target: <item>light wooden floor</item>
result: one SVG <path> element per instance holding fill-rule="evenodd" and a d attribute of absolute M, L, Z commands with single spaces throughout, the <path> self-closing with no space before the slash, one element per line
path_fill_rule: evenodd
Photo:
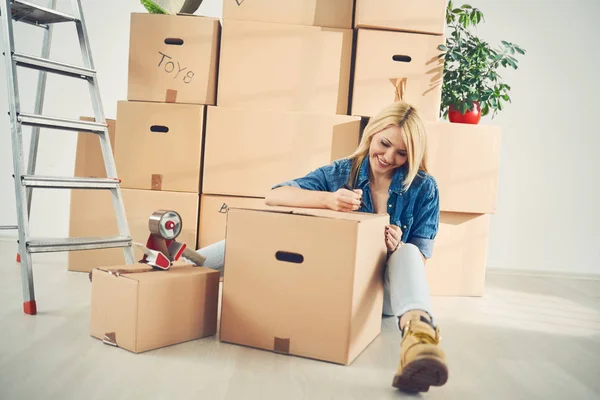
<path fill-rule="evenodd" d="M 22 314 L 20 271 L 14 261 L 16 247 L 13 242 L 0 242 L 0 399 L 228 399 L 392 399 L 411 396 L 400 394 L 389 385 L 399 357 L 399 333 L 393 329 L 393 321 L 386 318 L 381 334 L 352 366 L 347 367 L 266 352 L 218 342 L 215 337 L 182 344 L 139 355 L 105 345 L 88 335 L 90 283 L 86 274 L 67 272 L 62 262 L 64 255 L 38 256 L 34 270 L 39 313 L 34 317 Z M 446 399 L 600 399 L 600 281 L 496 275 L 488 275 L 486 296 L 479 298 L 434 298 L 434 306 L 442 331 L 442 342 L 450 362 L 450 378 L 446 386 L 433 389 L 422 398 Z"/>

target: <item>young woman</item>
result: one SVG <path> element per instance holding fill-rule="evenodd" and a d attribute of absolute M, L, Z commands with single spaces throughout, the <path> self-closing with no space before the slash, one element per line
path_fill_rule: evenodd
<path fill-rule="evenodd" d="M 448 374 L 444 352 L 439 348 L 439 331 L 433 322 L 429 291 L 424 268 L 426 259 L 430 258 L 439 223 L 439 201 L 437 183 L 427 172 L 427 137 L 423 123 L 414 107 L 404 102 L 394 102 L 371 119 L 365 129 L 359 146 L 352 155 L 317 169 L 303 177 L 277 184 L 266 197 L 267 205 L 332 209 L 338 211 L 355 211 L 388 214 L 391 219 L 381 236 L 389 250 L 384 280 L 384 314 L 397 317 L 402 336 L 400 363 L 393 380 L 393 386 L 408 391 L 427 391 L 431 385 L 440 386 L 446 383 Z M 205 266 L 221 269 L 223 265 L 224 242 L 220 242 L 197 251 L 207 258 Z"/>

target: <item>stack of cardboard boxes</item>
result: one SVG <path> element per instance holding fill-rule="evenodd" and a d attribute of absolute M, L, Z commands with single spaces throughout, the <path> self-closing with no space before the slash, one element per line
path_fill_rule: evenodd
<path fill-rule="evenodd" d="M 379 333 L 383 297 L 382 274 L 387 250 L 378 233 L 390 220 L 385 216 L 302 209 L 266 208 L 263 197 L 274 184 L 301 176 L 355 151 L 364 120 L 399 98 L 418 106 L 429 133 L 429 167 L 439 186 L 442 215 L 433 257 L 426 265 L 432 295 L 481 295 L 483 289 L 490 214 L 495 211 L 500 131 L 494 127 L 451 124 L 439 121 L 443 66 L 437 46 L 444 43 L 445 1 L 371 0 L 224 0 L 222 27 L 217 19 L 198 16 L 132 14 L 128 101 L 119 102 L 114 141 L 117 167 L 122 183 L 126 210 L 134 241 L 146 242 L 149 215 L 158 208 L 176 209 L 183 217 L 183 232 L 179 240 L 202 247 L 227 238 L 220 339 L 224 341 L 346 364 L 350 364 Z M 72 194 L 71 235 L 117 234 L 109 196 Z M 118 266 L 124 263 L 121 249 L 70 254 L 69 269 L 88 271 L 96 267 Z M 87 157 L 87 139 L 80 137 L 77 162 L 99 162 Z M 82 176 L 95 176 L 89 167 Z"/>
<path fill-rule="evenodd" d="M 225 220 L 224 207 L 260 207 L 267 192 L 274 184 L 303 175 L 338 158 L 351 154 L 358 144 L 361 118 L 347 115 L 352 51 L 352 20 L 353 0 L 338 0 L 327 2 L 315 0 L 296 0 L 284 2 L 265 0 L 240 2 L 233 0 L 225 0 L 223 6 L 223 25 L 220 56 L 217 101 L 216 107 L 208 107 L 198 247 L 203 247 L 225 238 Z"/>
<path fill-rule="evenodd" d="M 402 99 L 416 106 L 425 122 L 428 134 L 429 150 L 428 161 L 429 171 L 438 183 L 440 199 L 440 226 L 432 257 L 427 264 L 426 269 L 432 295 L 452 295 L 475 296 L 483 294 L 489 232 L 490 214 L 495 212 L 500 141 L 500 129 L 494 126 L 454 124 L 439 121 L 444 60 L 439 58 L 439 45 L 445 43 L 444 37 L 446 0 L 424 0 L 417 2 L 406 0 L 356 0 L 355 26 L 357 33 L 351 114 L 370 117 L 385 105 L 395 100 Z"/>
<path fill-rule="evenodd" d="M 220 30 L 220 21 L 215 18 L 181 15 L 176 16 L 133 13 L 131 17 L 129 65 L 127 100 L 118 102 L 116 133 L 111 136 L 117 170 L 120 178 L 126 213 L 133 241 L 145 244 L 149 234 L 148 217 L 157 209 L 173 209 L 182 216 L 183 228 L 178 240 L 192 248 L 196 247 L 204 129 L 206 106 L 215 104 Z M 109 193 L 81 191 L 72 193 L 71 208 L 71 236 L 113 235 L 118 233 L 116 222 Z M 112 266 L 125 264 L 122 249 L 69 252 L 69 270 L 90 271 L 96 267 Z M 78 150 L 76 164 L 90 164 L 89 169 L 100 167 L 100 171 L 75 171 L 77 176 L 93 176 L 102 171 L 102 160 L 99 151 L 96 159 L 87 158 L 94 150 L 83 153 Z M 80 134 L 79 146 L 95 146 L 98 139 Z"/>

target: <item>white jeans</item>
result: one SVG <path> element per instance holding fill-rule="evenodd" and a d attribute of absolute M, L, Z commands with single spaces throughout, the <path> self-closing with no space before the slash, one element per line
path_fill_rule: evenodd
<path fill-rule="evenodd" d="M 419 310 L 427 312 L 433 320 L 429 289 L 425 273 L 425 268 L 420 251 L 414 244 L 404 244 L 393 253 L 388 259 L 385 272 L 384 283 L 384 296 L 383 315 L 400 317 L 405 313 L 412 310 Z M 198 253 L 206 257 L 205 266 L 223 272 L 224 263 L 225 241 L 223 240 L 197 250 Z"/>

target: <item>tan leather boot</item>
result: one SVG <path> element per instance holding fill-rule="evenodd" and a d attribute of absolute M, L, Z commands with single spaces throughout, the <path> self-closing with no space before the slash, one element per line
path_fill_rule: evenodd
<path fill-rule="evenodd" d="M 403 331 L 403 337 L 401 345 L 401 355 L 398 369 L 393 381 L 393 386 L 404 391 L 415 392 L 427 392 L 430 386 L 442 386 L 447 382 L 448 374 L 445 355 L 439 346 L 439 329 L 433 327 L 429 321 L 423 317 L 415 315 L 406 324 Z"/>

